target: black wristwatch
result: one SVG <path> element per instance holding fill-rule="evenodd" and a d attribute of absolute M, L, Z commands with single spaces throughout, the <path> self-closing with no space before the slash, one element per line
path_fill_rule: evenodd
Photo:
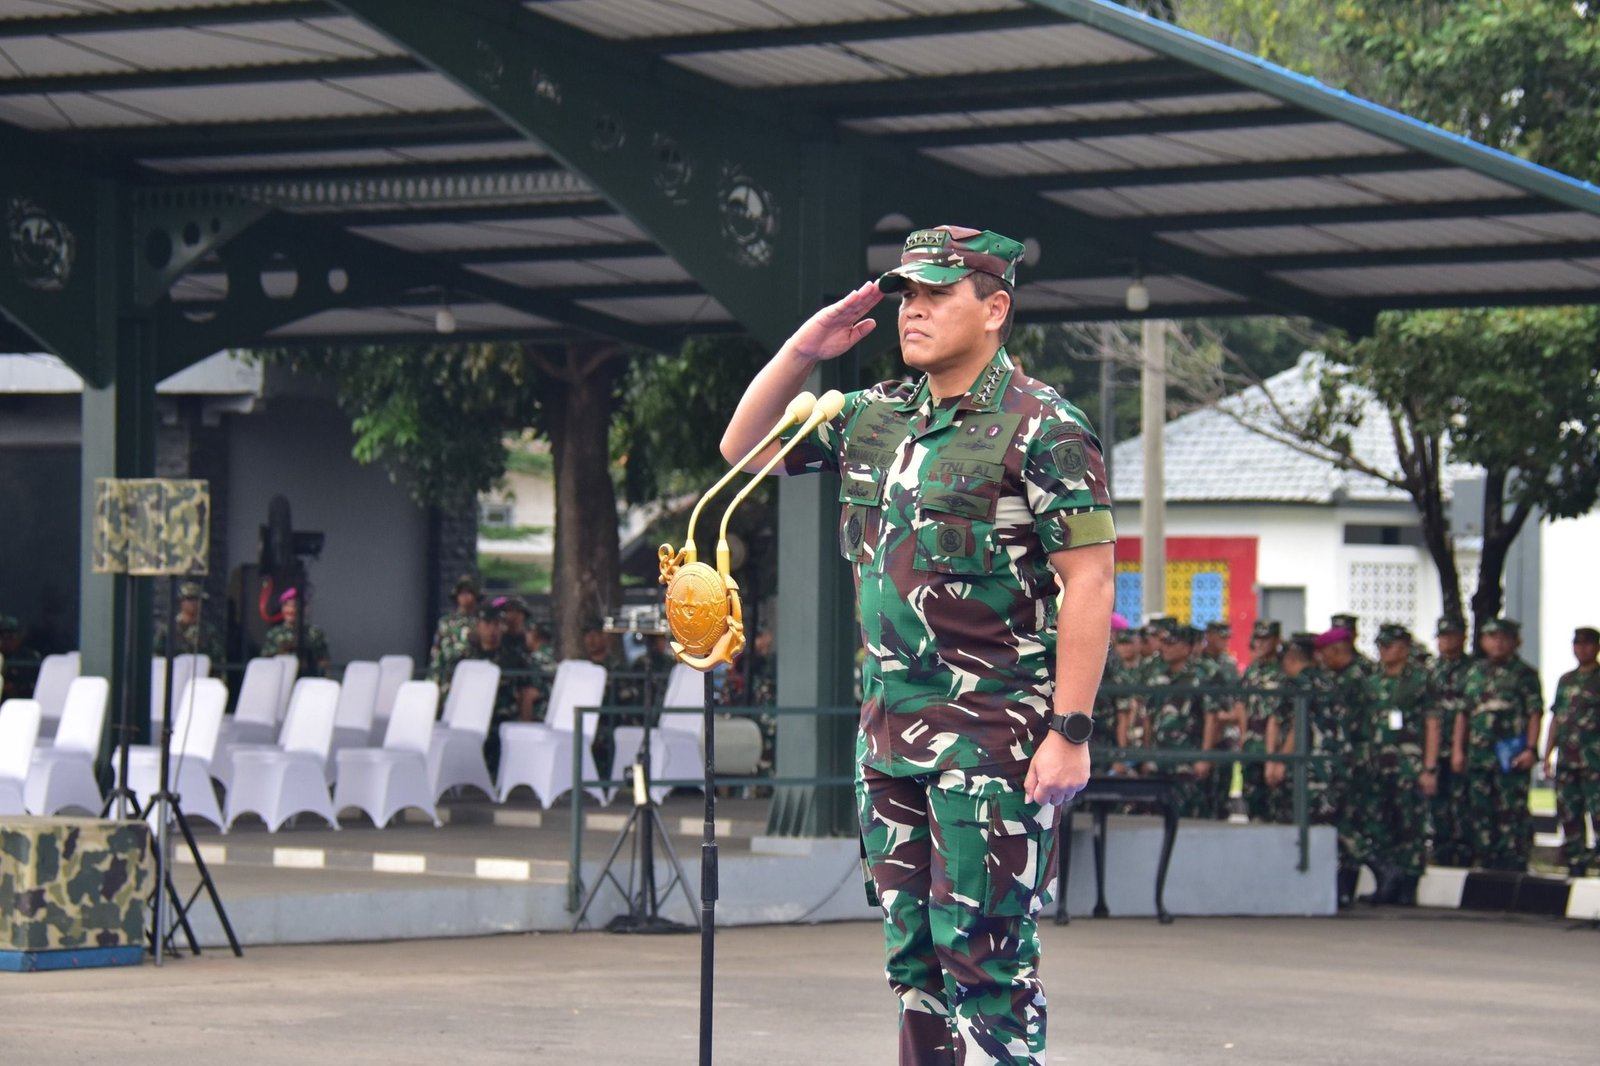
<path fill-rule="evenodd" d="M 1053 716 L 1048 727 L 1058 732 L 1070 742 L 1081 745 L 1087 742 L 1092 735 L 1094 726 L 1093 718 L 1088 714 L 1080 712 L 1073 712 L 1068 714 Z"/>

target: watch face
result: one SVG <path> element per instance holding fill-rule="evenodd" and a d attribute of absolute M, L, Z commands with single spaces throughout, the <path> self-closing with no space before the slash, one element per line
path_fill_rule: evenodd
<path fill-rule="evenodd" d="M 1073 713 L 1066 716 L 1060 724 L 1059 730 L 1065 738 L 1074 743 L 1084 743 L 1091 737 L 1093 729 L 1093 721 L 1091 717 L 1082 713 Z"/>

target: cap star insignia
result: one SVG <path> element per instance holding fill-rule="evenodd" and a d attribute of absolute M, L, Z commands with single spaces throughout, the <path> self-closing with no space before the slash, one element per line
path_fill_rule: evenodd
<path fill-rule="evenodd" d="M 951 252 L 948 257 L 948 262 L 950 266 L 964 267 L 964 257 L 957 253 Z"/>

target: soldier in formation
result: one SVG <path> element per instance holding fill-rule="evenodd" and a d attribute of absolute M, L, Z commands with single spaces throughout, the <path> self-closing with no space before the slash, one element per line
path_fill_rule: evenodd
<path fill-rule="evenodd" d="M 1245 669 L 1240 683 L 1248 689 L 1265 690 L 1259 693 L 1248 693 L 1234 701 L 1233 713 L 1240 726 L 1240 750 L 1247 753 L 1263 754 L 1278 751 L 1279 738 L 1271 728 L 1281 703 L 1277 691 L 1284 682 L 1284 670 L 1280 656 L 1281 624 L 1275 621 L 1263 620 L 1256 622 L 1251 635 L 1251 662 Z M 1242 763 L 1241 778 L 1247 817 L 1253 822 L 1281 822 L 1286 820 L 1281 799 L 1283 790 L 1268 786 L 1266 772 L 1269 764 L 1263 762 Z"/>
<path fill-rule="evenodd" d="M 1600 855 L 1600 722 L 1594 717 L 1594 701 L 1580 698 L 1586 687 L 1593 689 L 1600 674 L 1600 631 L 1593 627 L 1579 627 L 1574 632 L 1572 648 L 1578 666 L 1560 677 L 1551 706 L 1552 721 L 1544 752 L 1545 772 L 1553 776 L 1557 805 L 1557 817 L 1563 832 L 1561 859 L 1572 876 L 1584 876 Z M 1592 821 L 1597 839 L 1595 846 L 1589 846 L 1587 832 Z"/>
<path fill-rule="evenodd" d="M 1439 618 L 1436 627 L 1437 658 L 1430 664 L 1424 702 L 1425 738 L 1421 786 L 1429 801 L 1430 861 L 1437 866 L 1470 867 L 1472 855 L 1464 816 L 1468 804 L 1466 777 L 1453 769 L 1451 753 L 1456 721 L 1465 708 L 1464 683 L 1471 660 L 1465 653 L 1465 626 L 1459 618 L 1448 616 Z"/>
<path fill-rule="evenodd" d="M 1366 682 L 1366 704 L 1363 724 L 1364 746 L 1355 753 L 1359 773 L 1352 777 L 1352 805 L 1360 830 L 1360 852 L 1377 879 L 1376 890 L 1362 899 L 1367 903 L 1413 905 L 1425 861 L 1426 805 L 1421 786 L 1424 729 L 1423 720 L 1427 674 L 1412 661 L 1412 634 L 1403 626 L 1384 623 L 1377 636 L 1378 669 Z"/>
<path fill-rule="evenodd" d="M 476 580 L 469 575 L 462 575 L 453 586 L 454 608 L 440 617 L 436 625 L 430 651 L 430 663 L 427 677 L 439 683 L 441 700 L 447 693 L 455 665 L 466 655 L 475 624 L 479 601 L 479 589 Z"/>
<path fill-rule="evenodd" d="M 1452 769 L 1466 775 L 1468 807 L 1466 812 L 1473 863 L 1485 869 L 1524 871 L 1531 853 L 1532 829 L 1528 803 L 1530 771 L 1535 764 L 1543 701 L 1537 672 L 1515 654 L 1520 642 L 1520 625 L 1511 619 L 1495 618 L 1480 627 L 1485 656 L 1469 665 L 1463 684 L 1464 712 L 1456 718 L 1452 747 Z"/>
<path fill-rule="evenodd" d="M 1321 714 L 1324 725 L 1314 752 L 1330 756 L 1329 780 L 1323 796 L 1333 811 L 1332 820 L 1338 835 L 1338 902 L 1347 907 L 1353 899 L 1363 856 L 1362 827 L 1356 804 L 1355 783 L 1360 767 L 1360 754 L 1367 749 L 1367 672 L 1359 663 L 1351 630 L 1337 626 L 1320 634 L 1315 641 L 1315 650 L 1320 662 L 1318 682 L 1326 681 L 1326 690 L 1319 692 L 1325 704 Z"/>
<path fill-rule="evenodd" d="M 1207 723 L 1226 702 L 1226 697 L 1206 696 L 1204 689 L 1217 686 L 1219 675 L 1193 655 L 1200 636 L 1193 626 L 1180 623 L 1165 628 L 1160 639 L 1162 667 L 1146 676 L 1146 683 L 1154 687 L 1163 686 L 1180 690 L 1152 694 L 1150 748 L 1202 752 L 1206 747 Z M 1213 818 L 1214 801 L 1209 782 L 1213 775 L 1225 769 L 1204 761 L 1165 766 L 1149 763 L 1142 768 L 1146 774 L 1170 774 L 1180 779 L 1173 792 L 1172 802 L 1181 817 Z"/>

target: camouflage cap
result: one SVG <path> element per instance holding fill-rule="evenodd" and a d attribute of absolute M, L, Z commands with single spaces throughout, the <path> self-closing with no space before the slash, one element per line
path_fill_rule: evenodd
<path fill-rule="evenodd" d="M 21 627 L 17 618 L 7 615 L 0 615 L 0 634 L 15 634 L 21 632 Z"/>
<path fill-rule="evenodd" d="M 1600 643 L 1600 630 L 1593 627 L 1584 626 L 1574 629 L 1573 642 Z"/>
<path fill-rule="evenodd" d="M 1148 619 L 1144 627 L 1150 634 L 1158 637 L 1162 634 L 1170 631 L 1180 624 L 1178 620 L 1171 616 L 1160 615 Z"/>
<path fill-rule="evenodd" d="M 1358 634 L 1357 616 L 1350 613 L 1338 613 L 1330 616 L 1330 627 L 1348 630 L 1352 639 Z"/>
<path fill-rule="evenodd" d="M 1506 633 L 1516 637 L 1520 637 L 1520 623 L 1514 620 L 1505 618 L 1492 618 L 1482 624 L 1481 634 Z"/>
<path fill-rule="evenodd" d="M 179 585 L 178 596 L 179 600 L 194 599 L 207 599 L 203 586 L 197 582 L 185 582 Z"/>
<path fill-rule="evenodd" d="M 1122 628 L 1115 631 L 1115 643 L 1131 643 L 1139 639 L 1140 633 L 1137 629 L 1131 628 Z"/>
<path fill-rule="evenodd" d="M 504 597 L 499 600 L 498 604 L 502 612 L 513 611 L 520 612 L 526 618 L 532 614 L 528 604 L 519 596 L 513 595 L 508 597 Z"/>
<path fill-rule="evenodd" d="M 457 578 L 453 586 L 452 595 L 458 595 L 464 591 L 471 592 L 474 596 L 478 595 L 480 590 L 476 578 L 466 573 Z"/>
<path fill-rule="evenodd" d="M 900 265 L 880 276 L 877 283 L 881 292 L 890 293 L 903 289 L 909 279 L 936 286 L 950 285 L 977 271 L 997 277 L 1008 285 L 1014 285 L 1016 266 L 1025 251 L 1021 243 L 991 231 L 955 226 L 940 226 L 912 232 L 904 244 Z"/>
<path fill-rule="evenodd" d="M 1231 635 L 1231 627 L 1229 623 L 1219 620 L 1214 620 L 1207 623 L 1204 628 L 1205 633 L 1219 633 L 1223 635 Z"/>
<path fill-rule="evenodd" d="M 1466 627 L 1461 619 L 1447 615 L 1439 618 L 1436 627 L 1436 635 L 1440 636 L 1465 633 Z"/>
<path fill-rule="evenodd" d="M 1199 639 L 1200 631 L 1191 625 L 1180 623 L 1174 623 L 1167 626 L 1163 631 L 1164 640 L 1175 643 L 1184 643 L 1193 644 Z"/>
<path fill-rule="evenodd" d="M 501 618 L 501 614 L 502 608 L 493 604 L 485 604 L 480 606 L 475 616 L 477 621 L 482 622 L 498 622 Z"/>
<path fill-rule="evenodd" d="M 1308 655 L 1312 654 L 1315 650 L 1318 634 L 1307 631 L 1295 631 L 1289 638 L 1290 645 Z"/>
<path fill-rule="evenodd" d="M 1395 623 L 1385 623 L 1380 626 L 1379 631 L 1375 639 L 1377 644 L 1384 645 L 1399 641 L 1412 642 L 1413 636 L 1406 626 Z"/>
<path fill-rule="evenodd" d="M 1252 639 L 1276 638 L 1281 636 L 1281 623 L 1275 620 L 1258 620 L 1254 625 L 1252 631 Z"/>

